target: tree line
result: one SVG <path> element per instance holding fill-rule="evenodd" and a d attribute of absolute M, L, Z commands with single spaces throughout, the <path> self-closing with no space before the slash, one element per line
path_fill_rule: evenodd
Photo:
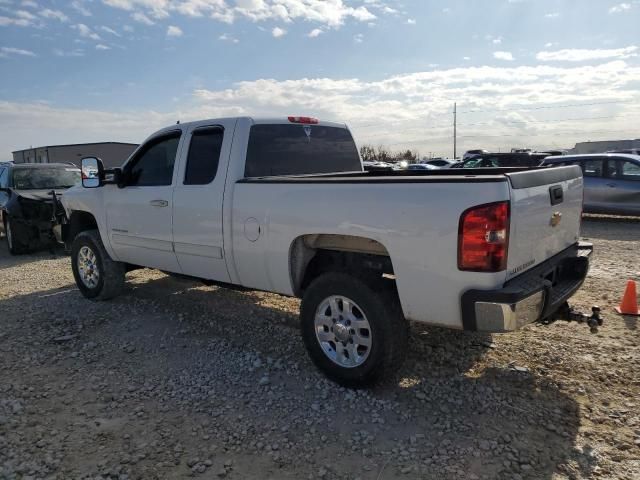
<path fill-rule="evenodd" d="M 360 148 L 360 154 L 363 161 L 368 161 L 373 162 L 378 161 L 391 163 L 395 163 L 401 161 L 406 161 L 409 163 L 415 163 L 420 159 L 418 151 L 413 151 L 409 149 L 402 151 L 395 152 L 390 150 L 386 147 L 382 146 L 375 147 L 371 145 L 362 145 Z"/>

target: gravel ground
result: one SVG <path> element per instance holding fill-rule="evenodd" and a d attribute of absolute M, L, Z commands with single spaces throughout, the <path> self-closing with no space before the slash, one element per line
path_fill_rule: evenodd
<path fill-rule="evenodd" d="M 395 381 L 369 390 L 352 391 L 337 387 L 317 372 L 306 355 L 297 330 L 298 300 L 265 293 L 232 291 L 168 277 L 154 270 L 130 272 L 125 294 L 111 302 L 95 303 L 83 299 L 74 286 L 68 256 L 43 253 L 10 258 L 3 242 L 0 247 L 0 478 L 142 478 L 361 479 L 422 478 L 445 479 L 523 479 L 640 478 L 640 340 L 636 319 L 613 314 L 628 277 L 640 280 L 640 220 L 591 217 L 584 222 L 583 235 L 597 246 L 590 277 L 572 303 L 584 309 L 599 302 L 607 319 L 604 327 L 594 336 L 586 326 L 561 322 L 548 326 L 530 326 L 516 333 L 490 336 L 413 325 L 409 358 Z"/>

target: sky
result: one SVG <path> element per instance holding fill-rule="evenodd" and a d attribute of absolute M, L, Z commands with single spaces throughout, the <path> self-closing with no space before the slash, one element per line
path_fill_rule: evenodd
<path fill-rule="evenodd" d="M 453 103 L 457 103 L 457 155 L 469 149 L 507 150 L 511 148 L 570 148 L 578 141 L 640 138 L 640 0 L 441 0 L 76 0 L 72 1 L 0 0 L 0 160 L 10 159 L 12 151 L 34 146 L 101 141 L 141 142 L 154 131 L 175 122 L 231 116 L 307 115 L 349 124 L 358 145 L 384 146 L 394 150 L 412 149 L 424 156 L 453 156 Z"/>

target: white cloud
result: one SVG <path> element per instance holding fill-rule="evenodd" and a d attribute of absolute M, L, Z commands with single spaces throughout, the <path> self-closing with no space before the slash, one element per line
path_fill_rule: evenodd
<path fill-rule="evenodd" d="M 147 25 L 153 25 L 156 23 L 155 22 L 151 20 L 148 16 L 141 12 L 134 12 L 131 16 L 132 19 L 137 22 Z"/>
<path fill-rule="evenodd" d="M 355 35 L 354 36 L 354 42 L 357 43 L 363 43 L 364 39 L 364 35 L 360 33 Z"/>
<path fill-rule="evenodd" d="M 515 59 L 514 58 L 511 52 L 505 51 L 495 51 L 494 53 L 493 51 L 493 56 L 495 59 L 508 61 L 512 61 Z"/>
<path fill-rule="evenodd" d="M 238 16 L 254 22 L 269 21 L 278 21 L 289 23 L 299 20 L 313 22 L 335 28 L 339 27 L 349 19 L 361 22 L 369 22 L 378 18 L 366 6 L 362 5 L 356 7 L 348 5 L 346 0 L 236 0 L 232 2 L 221 0 L 101 0 L 108 6 L 142 14 L 148 17 L 159 19 L 169 17 L 172 12 L 194 17 L 207 17 L 227 23 L 233 23 Z M 375 3 L 377 8 L 382 13 L 392 15 L 397 11 L 389 6 Z"/>
<path fill-rule="evenodd" d="M 96 33 L 91 30 L 87 25 L 81 23 L 79 24 L 71 25 L 73 29 L 78 31 L 79 35 L 84 38 L 88 38 L 96 41 L 101 40 L 101 37 Z"/>
<path fill-rule="evenodd" d="M 166 34 L 170 37 L 179 37 L 183 35 L 183 33 L 182 29 L 176 26 L 171 25 L 169 26 L 168 26 Z"/>
<path fill-rule="evenodd" d="M 111 28 L 107 26 L 101 26 L 100 29 L 105 32 L 109 33 L 117 37 L 121 37 L 121 36 L 118 32 Z"/>
<path fill-rule="evenodd" d="M 47 8 L 38 12 L 39 15 L 45 18 L 50 19 L 55 19 L 64 22 L 68 21 L 68 17 L 62 11 L 58 10 L 54 10 Z"/>
<path fill-rule="evenodd" d="M 32 20 L 25 18 L 14 18 L 0 15 L 0 27 L 5 26 L 10 26 L 29 27 L 34 25 L 34 22 Z"/>
<path fill-rule="evenodd" d="M 12 55 L 25 56 L 34 57 L 37 55 L 33 51 L 12 47 L 6 47 L 2 46 L 4 47 L 0 47 L 0 57 L 7 57 Z"/>
<path fill-rule="evenodd" d="M 75 0 L 70 3 L 71 7 L 75 10 L 82 15 L 87 17 L 92 16 L 92 14 L 90 10 L 85 6 L 85 2 L 82 0 Z"/>
<path fill-rule="evenodd" d="M 560 18 L 558 17 L 560 16 L 559 12 L 552 12 L 545 14 L 545 18 L 552 19 Z"/>
<path fill-rule="evenodd" d="M 322 29 L 316 28 L 309 32 L 307 36 L 311 38 L 313 38 L 317 37 L 323 33 L 324 33 Z"/>
<path fill-rule="evenodd" d="M 226 33 L 224 33 L 218 37 L 219 40 L 234 43 L 239 43 L 239 40 L 236 38 Z"/>
<path fill-rule="evenodd" d="M 81 57 L 85 55 L 85 54 L 84 50 L 80 49 L 76 49 L 68 51 L 67 51 L 57 48 L 53 50 L 54 55 L 58 56 L 59 57 Z"/>
<path fill-rule="evenodd" d="M 371 81 L 354 78 L 301 78 L 289 80 L 262 79 L 235 83 L 226 88 L 202 88 L 195 91 L 191 99 L 180 104 L 180 111 L 168 100 L 164 111 L 132 110 L 126 107 L 109 111 L 72 109 L 34 103 L 0 102 L 0 150 L 8 152 L 33 144 L 32 131 L 38 131 L 38 143 L 74 143 L 104 139 L 104 131 L 109 132 L 110 140 L 139 142 L 155 129 L 174 123 L 177 117 L 183 121 L 241 115 L 272 116 L 302 112 L 325 119 L 348 122 L 358 143 L 386 144 L 395 149 L 411 147 L 425 152 L 451 153 L 451 110 L 453 98 L 458 102 L 459 144 L 461 152 L 472 147 L 494 149 L 525 145 L 547 147 L 556 144 L 567 148 L 577 141 L 637 135 L 639 90 L 640 66 L 618 60 L 606 63 L 591 65 L 483 66 L 433 70 L 391 76 Z M 599 102 L 624 102 L 611 106 L 592 106 Z M 589 119 L 605 115 L 621 116 L 607 120 Z M 565 108 L 572 105 L 592 105 L 584 108 Z"/>
<path fill-rule="evenodd" d="M 279 38 L 283 36 L 287 33 L 287 31 L 279 27 L 274 27 L 272 30 L 272 36 L 276 38 Z"/>
<path fill-rule="evenodd" d="M 18 10 L 14 12 L 14 14 L 17 18 L 24 19 L 31 21 L 36 19 L 37 17 L 31 13 L 27 11 L 23 10 Z"/>
<path fill-rule="evenodd" d="M 412 18 L 410 18 L 406 20 L 406 24 L 410 25 L 414 25 L 416 24 L 416 20 Z"/>
<path fill-rule="evenodd" d="M 554 51 L 541 51 L 536 54 L 536 59 L 542 61 L 557 61 L 578 62 L 592 60 L 611 59 L 615 58 L 622 59 L 637 56 L 638 46 L 629 46 L 624 48 L 614 49 L 565 49 Z"/>
<path fill-rule="evenodd" d="M 464 56 L 463 59 L 463 60 L 468 61 L 472 60 L 470 59 L 472 58 L 468 56 Z"/>
<path fill-rule="evenodd" d="M 631 5 L 630 3 L 620 3 L 620 4 L 613 6 L 607 11 L 611 14 L 620 13 L 630 10 L 632 6 Z"/>
<path fill-rule="evenodd" d="M 95 46 L 96 50 L 109 50 L 112 48 L 104 44 L 98 44 Z"/>
<path fill-rule="evenodd" d="M 38 8 L 38 4 L 35 1 L 31 0 L 24 0 L 20 3 L 21 5 L 22 6 L 28 8 Z"/>

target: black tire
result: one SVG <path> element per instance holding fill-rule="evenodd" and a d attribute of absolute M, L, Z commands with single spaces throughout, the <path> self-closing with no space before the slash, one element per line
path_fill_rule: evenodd
<path fill-rule="evenodd" d="M 301 332 L 305 345 L 314 364 L 332 380 L 344 386 L 358 388 L 368 386 L 389 378 L 399 369 L 406 356 L 409 334 L 408 323 L 403 317 L 396 292 L 392 289 L 383 286 L 383 282 L 367 282 L 346 273 L 331 272 L 323 274 L 314 280 L 305 291 L 301 306 Z M 317 311 L 325 300 L 334 295 L 345 297 L 353 301 L 365 316 L 370 326 L 370 351 L 362 363 L 356 366 L 347 367 L 339 365 L 326 354 L 316 334 L 315 316 Z M 325 346 L 332 346 L 329 341 Z"/>
<path fill-rule="evenodd" d="M 106 251 L 102 242 L 98 230 L 88 230 L 82 232 L 76 236 L 72 243 L 71 258 L 73 274 L 77 285 L 82 294 L 88 299 L 97 300 L 108 300 L 118 295 L 123 289 L 126 271 L 126 264 L 112 260 Z M 87 247 L 95 256 L 95 268 L 98 273 L 97 280 L 94 285 L 88 285 L 83 280 L 80 271 L 78 258 L 83 247 Z"/>
<path fill-rule="evenodd" d="M 20 236 L 13 227 L 12 221 L 10 217 L 6 215 L 4 222 L 5 237 L 6 237 L 9 253 L 12 255 L 17 255 L 29 252 L 28 251 L 28 241 Z"/>

